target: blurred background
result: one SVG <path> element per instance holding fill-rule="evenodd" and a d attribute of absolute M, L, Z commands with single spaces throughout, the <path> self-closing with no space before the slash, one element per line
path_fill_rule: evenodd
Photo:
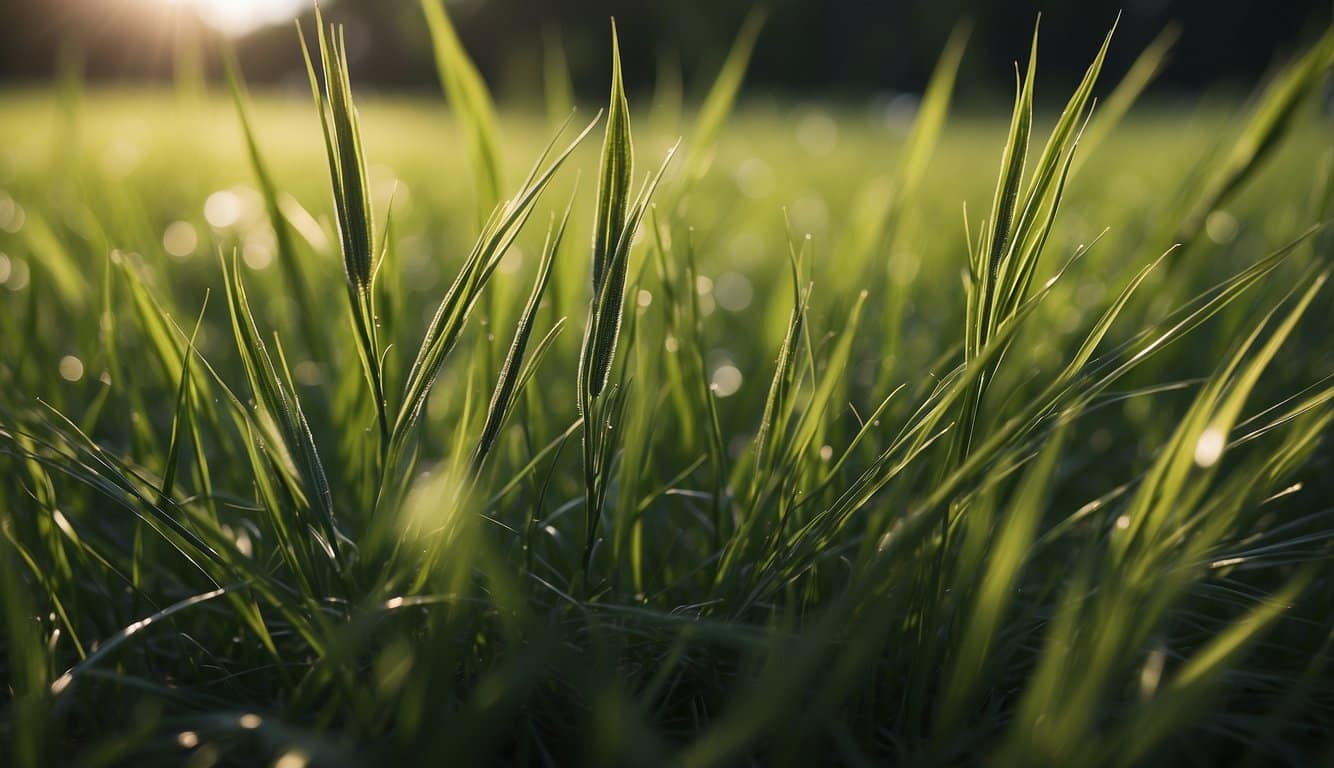
<path fill-rule="evenodd" d="M 951 29 L 963 19 L 974 26 L 959 81 L 962 94 L 1008 93 L 1012 83 L 997 62 L 1024 58 L 1034 18 L 1043 13 L 1042 72 L 1052 86 L 1077 78 L 1107 27 L 1122 14 L 1107 69 L 1118 73 L 1164 28 L 1176 24 L 1183 33 L 1157 86 L 1159 93 L 1192 93 L 1207 86 L 1247 88 L 1332 23 L 1330 0 L 1088 0 L 1046 3 L 1033 0 L 767 0 L 767 20 L 747 78 L 748 91 L 839 98 L 922 87 Z M 251 83 L 306 85 L 291 20 L 313 16 L 311 0 L 0 0 L 0 83 L 12 87 L 43 82 L 79 60 L 90 81 L 118 83 L 170 80 L 183 67 L 216 76 L 221 40 L 236 48 Z M 617 18 L 630 87 L 646 88 L 665 77 L 684 83 L 688 97 L 708 85 L 743 19 L 755 4 L 749 0 L 682 0 L 666 3 L 617 0 L 452 0 L 447 4 L 464 43 L 502 102 L 524 103 L 540 91 L 543 54 L 558 40 L 567 58 L 576 93 L 583 99 L 600 98 L 605 87 L 607 19 Z M 354 78 L 361 90 L 411 91 L 436 88 L 435 72 L 417 0 L 324 0 L 330 20 L 346 24 Z"/>

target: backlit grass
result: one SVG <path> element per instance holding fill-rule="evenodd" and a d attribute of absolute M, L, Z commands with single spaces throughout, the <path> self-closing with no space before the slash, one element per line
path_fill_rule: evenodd
<path fill-rule="evenodd" d="M 1094 29 L 1085 79 L 1063 91 L 1044 82 L 1039 34 L 1010 107 L 950 104 L 966 29 L 952 37 L 917 107 L 735 100 L 762 16 L 751 18 L 699 109 L 622 88 L 613 30 L 607 39 L 609 98 L 571 112 L 556 47 L 546 52 L 548 105 L 497 110 L 437 4 L 425 1 L 446 100 L 363 94 L 335 28 L 305 31 L 312 89 L 250 95 L 236 75 L 211 93 L 59 90 L 0 93 L 0 661 L 7 683 L 0 733 L 8 764 L 360 765 L 372 762 L 1010 764 L 1307 763 L 1332 754 L 1330 447 L 1334 362 L 1328 334 L 1334 143 L 1318 97 L 1334 56 L 1330 34 L 1243 100 L 1227 96 L 1190 105 L 1140 97 L 1172 39 L 1155 42 L 1129 74 L 1104 71 Z"/>

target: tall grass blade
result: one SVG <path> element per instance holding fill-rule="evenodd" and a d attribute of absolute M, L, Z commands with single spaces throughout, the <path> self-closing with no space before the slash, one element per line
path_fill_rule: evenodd
<path fill-rule="evenodd" d="M 484 215 L 500 202 L 503 186 L 502 172 L 494 107 L 485 83 L 459 40 L 442 0 L 420 0 L 430 34 L 439 77 L 450 106 L 459 117 L 472 149 L 476 171 L 479 211 Z"/>

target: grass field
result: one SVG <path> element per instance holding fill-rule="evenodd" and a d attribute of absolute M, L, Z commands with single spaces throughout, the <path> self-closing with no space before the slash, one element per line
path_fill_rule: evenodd
<path fill-rule="evenodd" d="M 1330 341 L 1334 139 L 1322 85 L 1334 60 L 1334 32 L 1244 99 L 1222 96 L 1188 104 L 1137 97 L 1163 50 L 1149 49 L 1131 76 L 1097 71 L 1064 89 L 1025 79 L 1013 109 L 949 105 L 959 38 L 920 103 L 731 102 L 746 62 L 745 34 L 699 110 L 672 93 L 632 93 L 581 108 L 544 156 L 567 107 L 554 80 L 549 112 L 494 108 L 442 18 L 432 17 L 447 96 L 384 97 L 345 90 L 338 46 L 309 37 L 325 112 L 304 92 L 86 91 L 73 79 L 59 88 L 0 92 L 0 570 L 3 765 L 353 765 L 381 763 L 739 764 L 1305 764 L 1334 758 L 1334 449 L 1334 347 Z"/>

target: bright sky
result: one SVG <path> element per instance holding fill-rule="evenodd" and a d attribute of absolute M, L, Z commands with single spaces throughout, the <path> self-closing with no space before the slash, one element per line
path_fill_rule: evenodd
<path fill-rule="evenodd" d="M 290 20 L 311 4 L 309 0 L 156 0 L 171 6 L 194 8 L 204 20 L 225 33 L 239 35 L 263 26 Z"/>

